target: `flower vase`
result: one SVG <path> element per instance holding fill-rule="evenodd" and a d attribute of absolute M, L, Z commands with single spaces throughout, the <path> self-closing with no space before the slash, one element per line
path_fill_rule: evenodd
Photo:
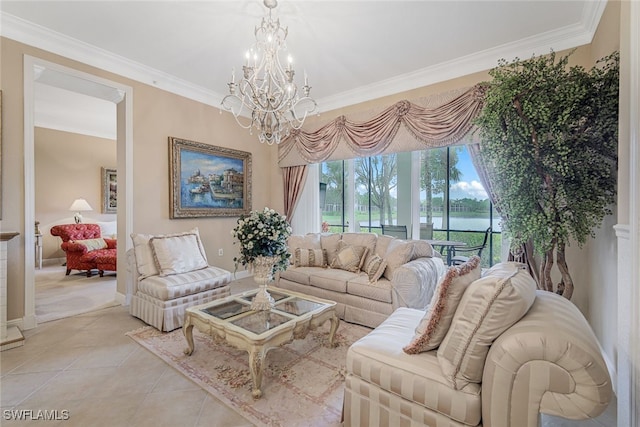
<path fill-rule="evenodd" d="M 253 310 L 269 310 L 274 306 L 275 302 L 267 290 L 267 286 L 273 277 L 273 266 L 278 262 L 279 258 L 278 256 L 257 256 L 253 262 L 254 281 L 259 284 L 259 290 L 252 301 L 251 308 Z"/>

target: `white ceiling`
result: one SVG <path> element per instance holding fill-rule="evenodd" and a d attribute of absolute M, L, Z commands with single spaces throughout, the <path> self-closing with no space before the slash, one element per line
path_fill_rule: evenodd
<path fill-rule="evenodd" d="M 532 1 L 519 0 L 431 1 L 294 1 L 280 0 L 274 13 L 289 30 L 287 42 L 299 80 L 307 72 L 314 97 L 322 112 L 495 67 L 499 59 L 526 58 L 590 43 L 605 6 L 606 0 Z M 175 1 L 21 1 L 1 0 L 1 35 L 218 107 L 226 92 L 232 69 L 240 70 L 245 52 L 253 44 L 253 30 L 267 11 L 261 0 Z"/>

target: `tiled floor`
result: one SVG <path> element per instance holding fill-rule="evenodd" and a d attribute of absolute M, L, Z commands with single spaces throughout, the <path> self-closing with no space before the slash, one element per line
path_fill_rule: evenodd
<path fill-rule="evenodd" d="M 129 331 L 144 325 L 142 321 L 130 316 L 124 307 L 116 307 L 46 323 L 25 332 L 26 342 L 24 346 L 0 352 L 0 398 L 2 413 L 0 420 L 2 426 L 135 426 L 246 426 L 250 424 L 240 416 L 125 335 Z M 543 427 L 615 427 L 615 401 L 600 418 L 591 421 L 575 422 L 549 417 L 543 417 Z M 69 419 L 56 421 L 8 421 L 6 410 L 14 409 L 37 410 L 57 410 L 60 419 L 68 410 Z M 232 292 L 242 290 L 232 286 Z"/>

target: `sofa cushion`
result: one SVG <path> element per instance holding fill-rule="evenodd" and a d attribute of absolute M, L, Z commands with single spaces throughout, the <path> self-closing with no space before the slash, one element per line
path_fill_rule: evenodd
<path fill-rule="evenodd" d="M 473 282 L 466 290 L 455 313 L 451 326 L 437 352 L 440 365 L 444 374 L 455 389 L 460 389 L 471 383 L 481 383 L 486 355 L 493 341 L 503 332 L 519 320 L 529 310 L 535 299 L 536 283 L 521 263 L 510 262 L 498 264 L 489 270 L 479 279 Z"/>
<path fill-rule="evenodd" d="M 290 266 L 287 270 L 279 272 L 281 278 L 285 279 L 305 285 L 310 285 L 310 279 L 311 275 L 319 271 L 324 271 L 326 268 L 318 267 L 300 267 Z"/>
<path fill-rule="evenodd" d="M 316 287 L 342 293 L 346 293 L 347 286 L 347 282 L 352 279 L 357 278 L 359 274 L 339 269 L 323 269 L 315 268 L 317 271 L 312 272 L 309 278 L 309 284 Z"/>
<path fill-rule="evenodd" d="M 367 257 L 363 266 L 362 270 L 366 273 L 370 283 L 375 283 L 381 277 L 385 270 L 387 262 L 375 253 L 372 255 Z"/>
<path fill-rule="evenodd" d="M 291 235 L 288 239 L 288 246 L 291 250 L 292 254 L 296 248 L 309 249 L 321 249 L 320 238 L 320 234 L 314 233 L 309 233 L 305 235 Z"/>
<path fill-rule="evenodd" d="M 389 243 L 387 252 L 384 258 L 387 262 L 387 264 L 384 275 L 387 279 L 392 280 L 393 272 L 399 267 L 410 261 L 413 253 L 413 244 L 400 239 L 394 239 Z"/>
<path fill-rule="evenodd" d="M 212 266 L 207 267 L 207 268 L 190 272 L 163 277 L 157 275 L 151 276 L 139 281 L 138 285 L 138 292 L 143 293 L 159 300 L 165 301 L 172 300 L 188 295 L 196 294 L 223 286 L 231 281 L 231 272 Z"/>
<path fill-rule="evenodd" d="M 294 251 L 293 261 L 295 266 L 304 267 L 323 267 L 327 266 L 327 261 L 326 250 L 322 249 L 310 249 L 296 248 Z"/>
<path fill-rule="evenodd" d="M 160 276 L 165 276 L 184 273 L 201 269 L 206 268 L 208 264 L 202 249 L 197 235 L 193 233 L 187 233 L 177 236 L 154 236 L 149 241 L 152 251 L 155 263 Z"/>
<path fill-rule="evenodd" d="M 364 246 L 359 246 L 347 244 L 345 241 L 341 240 L 338 244 L 338 252 L 337 252 L 333 262 L 330 264 L 331 268 L 336 268 L 356 273 L 360 271 L 368 250 L 368 248 Z"/>
<path fill-rule="evenodd" d="M 349 349 L 347 355 L 346 367 L 348 375 L 356 376 L 389 392 L 434 411 L 444 414 L 461 424 L 472 426 L 478 425 L 481 420 L 481 388 L 479 384 L 470 384 L 462 390 L 453 390 L 441 371 L 435 350 L 414 355 L 409 355 L 403 352 L 402 348 L 411 338 L 418 323 L 424 315 L 424 311 L 401 307 L 397 309 L 373 331 L 353 344 Z"/>
<path fill-rule="evenodd" d="M 480 278 L 481 270 L 479 256 L 474 256 L 460 266 L 451 266 L 437 285 L 435 292 L 424 316 L 421 320 L 410 343 L 404 347 L 404 351 L 409 354 L 414 354 L 435 349 L 439 346 L 450 327 L 454 314 L 465 291 L 472 282 Z"/>
<path fill-rule="evenodd" d="M 338 251 L 338 243 L 341 239 L 341 234 L 330 234 L 324 235 L 324 234 L 320 236 L 321 248 L 326 250 L 327 254 L 327 259 L 330 266 L 334 262 L 336 255 Z"/>
<path fill-rule="evenodd" d="M 370 282 L 367 275 L 362 274 L 357 277 L 352 279 L 347 282 L 347 293 L 351 295 L 361 296 L 367 299 L 379 301 L 391 304 L 392 302 L 392 288 L 390 282 L 387 280 L 382 280 L 371 283 Z"/>
<path fill-rule="evenodd" d="M 71 242 L 81 245 L 85 247 L 88 252 L 107 248 L 107 244 L 105 240 L 101 238 L 90 239 L 78 240 L 74 240 Z"/>

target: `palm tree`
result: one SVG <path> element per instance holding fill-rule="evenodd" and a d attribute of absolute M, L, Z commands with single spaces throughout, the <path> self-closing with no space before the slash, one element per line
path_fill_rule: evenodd
<path fill-rule="evenodd" d="M 433 194 L 442 193 L 446 195 L 447 175 L 447 153 L 449 153 L 449 183 L 457 182 L 461 179 L 462 175 L 461 171 L 457 168 L 459 147 L 453 147 L 447 151 L 447 148 L 429 149 L 422 151 L 421 158 L 424 172 L 421 177 L 421 190 L 426 190 L 426 224 L 433 223 Z M 448 203 L 445 197 L 444 204 Z M 443 221 L 443 228 L 446 226 Z"/>

